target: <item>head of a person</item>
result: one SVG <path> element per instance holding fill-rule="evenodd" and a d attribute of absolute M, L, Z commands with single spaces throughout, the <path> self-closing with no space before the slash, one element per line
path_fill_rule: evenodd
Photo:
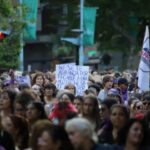
<path fill-rule="evenodd" d="M 75 95 L 76 93 L 76 89 L 75 85 L 71 84 L 68 84 L 63 88 L 69 90 L 71 93 Z"/>
<path fill-rule="evenodd" d="M 124 91 L 127 90 L 128 86 L 128 80 L 125 78 L 119 78 L 118 81 L 118 87 L 122 90 Z"/>
<path fill-rule="evenodd" d="M 90 89 L 94 91 L 96 97 L 98 95 L 100 90 L 100 86 L 99 85 L 95 83 L 96 84 L 91 84 L 88 89 Z"/>
<path fill-rule="evenodd" d="M 4 129 L 11 134 L 16 144 L 19 148 L 20 149 L 28 148 L 28 144 L 29 132 L 28 125 L 27 121 L 23 118 L 19 116 L 11 115 L 7 117 L 4 120 Z"/>
<path fill-rule="evenodd" d="M 141 94 L 142 98 L 141 96 L 141 100 L 144 100 L 144 96 L 145 97 L 150 95 L 150 91 L 143 91 Z"/>
<path fill-rule="evenodd" d="M 46 72 L 44 75 L 44 80 L 45 84 L 50 84 L 51 82 L 50 81 L 50 77 L 49 72 Z"/>
<path fill-rule="evenodd" d="M 85 96 L 83 102 L 83 116 L 87 116 L 94 117 L 94 119 L 97 115 L 97 112 L 99 115 L 99 108 L 98 101 L 96 97 L 92 95 L 87 95 L 89 96 Z"/>
<path fill-rule="evenodd" d="M 138 100 L 134 102 L 133 105 L 133 111 L 134 117 L 138 117 L 138 115 L 143 114 L 143 118 L 144 116 L 144 109 L 142 101 Z"/>
<path fill-rule="evenodd" d="M 90 73 L 88 77 L 88 86 L 89 86 L 94 83 L 95 83 L 94 78 L 93 80 L 93 75 Z"/>
<path fill-rule="evenodd" d="M 48 96 L 55 97 L 56 95 L 56 86 L 54 84 L 50 83 L 45 85 L 44 86 L 44 96 Z"/>
<path fill-rule="evenodd" d="M 31 136 L 29 142 L 30 145 L 33 150 L 38 150 L 38 146 L 39 148 L 38 143 L 38 139 L 41 135 L 42 131 L 43 131 L 47 128 L 53 124 L 48 120 L 46 119 L 42 119 L 44 120 L 40 120 L 36 122 L 33 126 L 32 130 L 31 131 Z"/>
<path fill-rule="evenodd" d="M 142 100 L 142 93 L 134 93 L 130 94 L 131 96 L 129 97 L 134 97 L 140 100 Z"/>
<path fill-rule="evenodd" d="M 59 102 L 55 104 L 52 111 L 49 116 L 49 119 L 54 123 L 52 124 L 64 126 L 65 122 L 70 119 L 76 117 L 78 112 L 74 105 L 72 103 L 68 102 Z"/>
<path fill-rule="evenodd" d="M 102 84 L 103 82 L 103 87 L 107 89 L 111 89 L 113 84 L 113 78 L 110 76 L 104 76 L 103 79 Z"/>
<path fill-rule="evenodd" d="M 137 97 L 133 96 L 131 96 L 128 100 L 128 106 L 130 110 L 132 108 L 134 103 L 137 101 L 139 101 L 139 99 Z"/>
<path fill-rule="evenodd" d="M 119 104 L 123 103 L 123 101 L 120 95 L 118 90 L 114 88 L 111 88 L 108 92 L 108 97 L 116 99 L 117 103 Z"/>
<path fill-rule="evenodd" d="M 70 139 L 72 144 L 73 144 L 75 150 L 82 149 L 84 149 L 85 145 L 90 142 L 97 143 L 97 137 L 95 132 L 90 122 L 87 120 L 83 118 L 74 118 L 66 122 L 66 126 L 65 127 Z"/>
<path fill-rule="evenodd" d="M 33 76 L 33 80 L 32 85 L 36 84 L 42 87 L 43 85 L 44 87 L 44 79 L 45 81 L 43 73 L 36 73 L 34 77 Z"/>
<path fill-rule="evenodd" d="M 148 111 L 150 108 L 150 94 L 146 94 L 143 98 L 143 106 L 145 111 Z"/>
<path fill-rule="evenodd" d="M 52 125 L 50 122 L 46 121 L 38 121 L 34 126 L 32 131 L 31 142 L 31 146 L 33 150 L 73 150 L 73 147 L 71 143 L 67 134 L 67 133 L 64 128 L 60 126 Z"/>
<path fill-rule="evenodd" d="M 16 97 L 16 99 L 14 105 L 14 114 L 17 115 L 24 117 L 25 117 L 26 111 L 26 110 L 28 103 L 35 101 L 35 98 L 33 94 L 29 91 L 23 91 L 19 93 Z"/>
<path fill-rule="evenodd" d="M 20 84 L 19 86 L 19 90 L 22 91 L 26 90 L 30 90 L 30 86 L 27 84 Z"/>
<path fill-rule="evenodd" d="M 0 110 L 8 110 L 8 108 L 11 112 L 12 114 L 14 109 L 13 108 L 16 95 L 16 92 L 8 89 L 9 90 L 5 90 L 1 93 L 0 94 Z"/>
<path fill-rule="evenodd" d="M 31 123 L 33 123 L 39 120 L 40 119 L 46 119 L 47 118 L 44 108 L 43 104 L 39 102 L 32 102 L 28 104 L 27 107 L 26 112 L 26 116 L 27 120 Z"/>
<path fill-rule="evenodd" d="M 74 98 L 75 98 L 74 94 L 73 94 L 70 92 L 65 92 L 61 94 L 60 98 L 62 102 L 69 102 L 73 103 L 74 102 Z"/>
<path fill-rule="evenodd" d="M 42 95 L 42 89 L 40 85 L 36 84 L 34 84 L 31 88 L 31 89 L 35 95 L 40 96 Z"/>
<path fill-rule="evenodd" d="M 118 81 L 117 77 L 113 77 L 113 86 L 112 87 L 117 89 L 118 87 Z"/>
<path fill-rule="evenodd" d="M 83 107 L 83 97 L 81 96 L 76 96 L 74 100 L 74 104 L 78 111 L 78 113 L 82 113 Z"/>
<path fill-rule="evenodd" d="M 91 89 L 86 89 L 83 94 L 83 97 L 85 97 L 89 95 L 97 96 L 95 92 Z"/>
<path fill-rule="evenodd" d="M 100 110 L 100 117 L 101 121 L 109 120 L 110 118 L 110 111 L 111 107 L 115 104 L 117 104 L 116 100 L 111 98 L 106 98 L 104 101 L 103 100 L 99 106 Z"/>
<path fill-rule="evenodd" d="M 118 143 L 123 146 L 124 146 L 129 143 L 133 145 L 134 146 L 138 147 L 140 150 L 141 146 L 145 146 L 146 138 L 146 132 L 145 125 L 141 120 L 135 119 L 130 119 L 126 124 L 120 131 L 118 138 Z"/>
<path fill-rule="evenodd" d="M 116 104 L 111 107 L 110 120 L 113 128 L 120 129 L 123 127 L 124 127 L 124 126 L 129 118 L 129 112 L 126 106 L 125 106 L 121 104 Z"/>
<path fill-rule="evenodd" d="M 14 113 L 16 116 L 20 116 L 25 117 L 26 115 L 26 105 L 20 100 L 16 100 L 14 104 Z"/>

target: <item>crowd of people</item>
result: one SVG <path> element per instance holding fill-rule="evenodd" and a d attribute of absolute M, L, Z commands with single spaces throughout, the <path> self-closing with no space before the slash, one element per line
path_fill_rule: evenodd
<path fill-rule="evenodd" d="M 91 71 L 88 82 L 88 89 L 85 90 L 83 95 L 76 95 L 76 91 L 77 87 L 70 83 L 65 86 L 63 90 L 57 89 L 55 85 L 56 82 L 55 73 L 47 72 L 46 73 L 40 72 L 30 73 L 31 85 L 27 84 L 19 84 L 15 79 L 12 71 L 7 73 L 2 73 L 0 77 L 0 150 L 149 150 L 150 144 L 150 91 L 139 91 L 137 84 L 138 79 L 135 72 L 116 72 L 112 71 L 101 74 L 95 71 Z M 6 79 L 9 78 L 10 82 Z"/>

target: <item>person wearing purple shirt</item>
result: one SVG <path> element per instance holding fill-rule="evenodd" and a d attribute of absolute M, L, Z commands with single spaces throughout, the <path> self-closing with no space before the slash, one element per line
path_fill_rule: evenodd
<path fill-rule="evenodd" d="M 118 89 L 119 93 L 121 96 L 125 104 L 127 104 L 128 98 L 128 83 L 127 79 L 123 78 L 119 78 L 118 81 Z"/>

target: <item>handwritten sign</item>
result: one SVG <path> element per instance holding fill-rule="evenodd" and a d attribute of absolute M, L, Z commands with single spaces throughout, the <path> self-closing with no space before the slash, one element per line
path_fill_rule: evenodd
<path fill-rule="evenodd" d="M 64 89 L 64 86 L 71 83 L 71 84 L 75 85 L 76 89 L 76 95 L 83 95 L 83 93 L 88 87 L 87 83 L 88 83 L 89 67 L 87 66 L 77 66 L 74 64 L 63 64 L 59 65 L 56 65 L 56 87 L 59 89 Z"/>
<path fill-rule="evenodd" d="M 31 83 L 30 78 L 27 74 L 26 76 L 15 76 L 16 81 L 21 85 L 23 84 L 27 84 L 27 85 L 31 86 Z"/>
<path fill-rule="evenodd" d="M 73 69 L 74 71 L 76 67 L 75 64 L 62 64 L 60 65 L 56 65 L 56 87 L 59 89 L 64 89 L 64 86 L 70 83 L 74 84 L 74 74 Z"/>
<path fill-rule="evenodd" d="M 76 79 L 75 81 L 77 82 L 75 84 L 77 88 L 77 95 L 83 95 L 83 93 L 87 88 L 88 90 L 88 81 L 89 71 L 89 67 L 87 66 L 76 66 L 76 71 L 77 69 L 76 73 L 76 77 L 75 75 Z"/>

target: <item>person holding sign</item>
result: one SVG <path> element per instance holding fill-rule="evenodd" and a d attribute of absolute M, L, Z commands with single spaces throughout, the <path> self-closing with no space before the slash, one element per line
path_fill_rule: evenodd
<path fill-rule="evenodd" d="M 70 83 L 71 84 L 68 84 L 63 88 L 69 90 L 72 94 L 76 95 L 76 89 L 75 85 L 74 85 Z"/>

